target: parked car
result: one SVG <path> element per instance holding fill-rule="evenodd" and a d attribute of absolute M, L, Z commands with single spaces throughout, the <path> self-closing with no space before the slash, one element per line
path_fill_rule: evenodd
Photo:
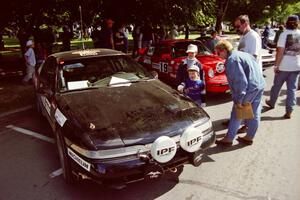
<path fill-rule="evenodd" d="M 217 56 L 211 53 L 200 41 L 194 40 L 166 40 L 155 44 L 156 45 L 149 47 L 145 52 L 138 60 L 145 67 L 150 70 L 155 70 L 159 74 L 159 78 L 165 81 L 171 85 L 176 87 L 176 75 L 178 68 L 180 64 L 187 56 L 186 50 L 189 44 L 193 44 L 197 45 L 198 49 L 197 59 L 202 63 L 205 74 L 206 88 L 207 92 L 216 93 L 222 93 L 229 92 L 229 87 L 225 72 L 224 60 Z"/>
<path fill-rule="evenodd" d="M 276 52 L 275 49 L 261 49 L 261 51 L 262 65 L 263 69 L 270 67 L 273 67 L 275 64 L 275 56 Z"/>
<path fill-rule="evenodd" d="M 34 80 L 37 110 L 46 117 L 53 130 L 57 145 L 60 162 L 63 170 L 63 176 L 68 183 L 72 183 L 78 178 L 91 179 L 99 183 L 123 185 L 132 182 L 144 179 L 150 180 L 160 178 L 167 171 L 175 172 L 177 167 L 188 163 L 197 166 L 201 163 L 204 150 L 215 142 L 215 134 L 212 128 L 212 123 L 207 113 L 190 99 L 182 95 L 169 86 L 154 78 L 148 71 L 135 61 L 121 52 L 105 49 L 94 49 L 92 50 L 77 50 L 52 54 L 46 60 L 37 71 Z"/>

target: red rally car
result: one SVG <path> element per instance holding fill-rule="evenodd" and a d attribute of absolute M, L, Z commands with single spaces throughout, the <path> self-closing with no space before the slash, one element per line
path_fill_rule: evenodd
<path fill-rule="evenodd" d="M 159 42 L 145 50 L 142 54 L 137 61 L 149 70 L 153 70 L 157 72 L 160 79 L 168 83 L 173 86 L 176 86 L 176 76 L 177 70 L 180 64 L 187 56 L 186 50 L 189 44 L 194 44 L 198 46 L 198 53 L 196 57 L 202 63 L 205 74 L 206 88 L 207 92 L 216 93 L 224 93 L 229 92 L 229 88 L 227 79 L 225 73 L 225 68 L 223 59 L 211 53 L 209 49 L 203 45 L 200 41 L 192 40 L 165 40 L 160 42 Z"/>

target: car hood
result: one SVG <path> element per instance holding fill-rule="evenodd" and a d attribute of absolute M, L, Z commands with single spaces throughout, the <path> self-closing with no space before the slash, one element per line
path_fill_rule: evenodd
<path fill-rule="evenodd" d="M 88 134 L 96 148 L 101 149 L 113 148 L 131 145 L 142 144 L 147 144 L 152 142 L 158 137 L 164 135 L 172 136 L 180 134 L 187 127 L 197 120 L 208 117 L 204 111 L 189 100 L 181 96 L 177 92 L 158 80 L 151 80 L 146 82 L 133 83 L 129 86 L 113 87 L 103 87 L 96 89 L 78 91 L 62 94 L 58 99 L 62 111 L 67 114 L 69 118 L 74 118 L 83 127 L 84 133 Z"/>
<path fill-rule="evenodd" d="M 195 57 L 204 65 L 209 66 L 213 66 L 213 68 L 216 64 L 216 63 L 220 62 L 224 63 L 224 60 L 221 58 L 215 55 L 199 55 Z"/>

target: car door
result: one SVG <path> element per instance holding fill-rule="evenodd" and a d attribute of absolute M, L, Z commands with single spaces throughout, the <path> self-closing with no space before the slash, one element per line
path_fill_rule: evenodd
<path fill-rule="evenodd" d="M 37 91 L 37 98 L 39 98 L 39 101 L 41 105 L 41 111 L 43 114 L 47 119 L 52 127 L 53 129 L 55 120 L 54 116 L 55 106 L 54 104 L 53 106 L 54 99 L 56 80 L 56 59 L 53 57 L 49 57 L 43 65 L 41 69 L 40 74 L 39 85 Z"/>

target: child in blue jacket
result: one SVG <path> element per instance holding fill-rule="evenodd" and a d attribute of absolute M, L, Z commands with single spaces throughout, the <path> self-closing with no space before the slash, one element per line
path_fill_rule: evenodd
<path fill-rule="evenodd" d="M 205 105 L 205 103 L 203 99 L 202 98 L 205 94 L 205 85 L 204 81 L 200 79 L 199 72 L 200 71 L 198 66 L 194 65 L 193 65 L 187 69 L 189 77 L 188 79 L 187 79 L 178 86 L 178 91 L 182 93 L 184 93 L 188 96 L 193 100 L 194 100 L 197 105 L 204 107 Z"/>

